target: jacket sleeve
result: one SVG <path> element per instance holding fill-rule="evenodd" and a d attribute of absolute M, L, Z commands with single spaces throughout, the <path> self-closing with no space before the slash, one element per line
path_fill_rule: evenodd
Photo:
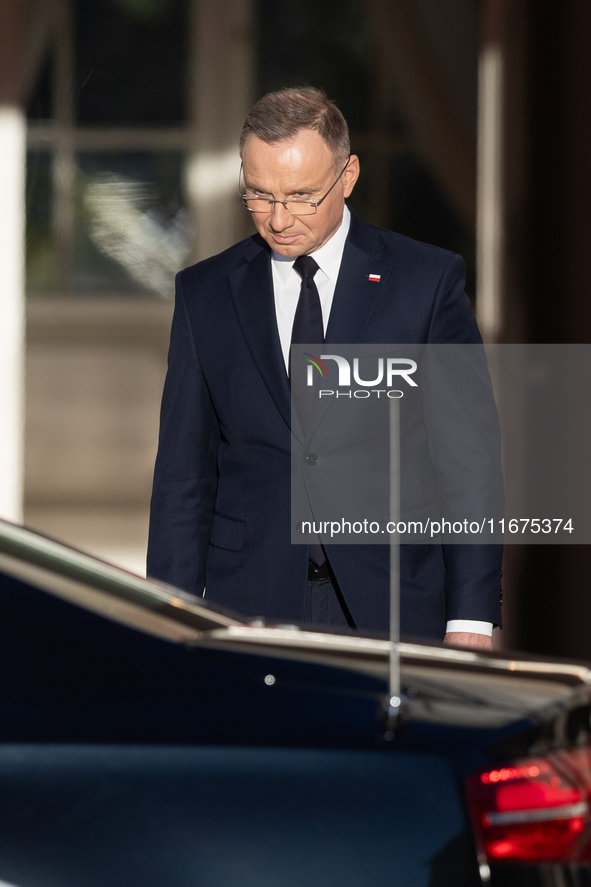
<path fill-rule="evenodd" d="M 158 451 L 156 460 L 150 512 L 147 575 L 202 597 L 205 581 L 205 568 L 217 486 L 217 453 L 219 441 L 219 425 L 195 347 L 183 291 L 183 272 L 176 277 L 176 298 L 171 333 L 167 373 L 162 400 Z"/>
<path fill-rule="evenodd" d="M 504 515 L 503 483 L 501 465 L 500 432 L 495 402 L 482 341 L 470 303 L 464 291 L 465 273 L 463 259 L 453 255 L 444 269 L 435 298 L 428 341 L 440 347 L 431 349 L 431 402 L 426 405 L 426 419 L 431 457 L 436 476 L 443 517 L 459 520 L 478 516 L 480 521 Z M 446 620 L 475 620 L 501 625 L 501 602 L 500 587 L 503 546 L 488 539 L 488 544 L 449 544 L 449 535 L 442 548 L 446 570 Z"/>

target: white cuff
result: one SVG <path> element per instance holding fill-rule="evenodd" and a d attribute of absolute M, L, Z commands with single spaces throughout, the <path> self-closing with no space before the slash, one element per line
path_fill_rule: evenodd
<path fill-rule="evenodd" d="M 492 637 L 493 629 L 493 624 L 488 622 L 469 620 L 462 620 L 458 619 L 448 621 L 446 627 L 446 633 L 455 632 L 466 632 L 484 635 Z"/>

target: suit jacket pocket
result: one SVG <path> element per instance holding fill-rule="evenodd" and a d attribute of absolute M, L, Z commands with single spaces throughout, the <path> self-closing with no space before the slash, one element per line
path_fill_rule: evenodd
<path fill-rule="evenodd" d="M 210 535 L 210 543 L 215 546 L 230 550 L 238 551 L 243 547 L 245 535 L 245 525 L 244 521 L 227 517 L 215 512 Z"/>

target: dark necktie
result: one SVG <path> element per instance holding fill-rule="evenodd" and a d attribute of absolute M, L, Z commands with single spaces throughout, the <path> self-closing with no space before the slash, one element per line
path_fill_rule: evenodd
<path fill-rule="evenodd" d="M 291 345 L 322 345 L 324 338 L 322 316 L 319 294 L 313 278 L 319 267 L 311 256 L 299 256 L 293 266 L 301 278 L 300 294 L 292 328 Z M 302 354 L 290 355 L 290 377 L 293 401 L 304 432 L 308 429 L 311 412 L 314 404 L 314 387 L 307 385 L 305 368 L 302 364 Z"/>
<path fill-rule="evenodd" d="M 293 324 L 291 340 L 291 344 L 323 344 L 324 338 L 322 312 L 318 290 L 313 280 L 319 266 L 311 256 L 304 255 L 297 258 L 293 266 L 295 270 L 302 279 L 299 299 Z M 304 431 L 308 429 L 309 419 L 313 405 L 314 387 L 308 387 L 301 367 L 296 373 L 290 372 L 292 383 L 292 394 Z M 318 566 L 322 566 L 326 559 L 323 549 L 319 543 L 309 545 L 309 558 Z"/>
<path fill-rule="evenodd" d="M 322 313 L 319 294 L 313 278 L 319 267 L 311 256 L 304 255 L 297 258 L 293 266 L 294 269 L 302 279 L 299 299 L 293 324 L 291 340 L 292 344 L 321 344 L 324 340 Z"/>

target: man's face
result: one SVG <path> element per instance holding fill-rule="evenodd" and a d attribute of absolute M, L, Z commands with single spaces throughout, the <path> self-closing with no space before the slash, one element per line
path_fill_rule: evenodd
<path fill-rule="evenodd" d="M 345 164 L 337 168 L 333 154 L 320 135 L 314 130 L 304 129 L 288 140 L 269 144 L 252 135 L 248 137 L 243 149 L 243 170 L 247 192 L 282 200 L 297 197 L 305 199 L 318 200 L 329 190 Z M 253 213 L 252 217 L 259 233 L 277 254 L 292 257 L 313 253 L 326 243 L 341 224 L 345 200 L 352 191 L 359 173 L 359 161 L 353 154 L 344 174 L 313 215 L 294 216 L 281 204 L 275 204 L 271 213 Z"/>

